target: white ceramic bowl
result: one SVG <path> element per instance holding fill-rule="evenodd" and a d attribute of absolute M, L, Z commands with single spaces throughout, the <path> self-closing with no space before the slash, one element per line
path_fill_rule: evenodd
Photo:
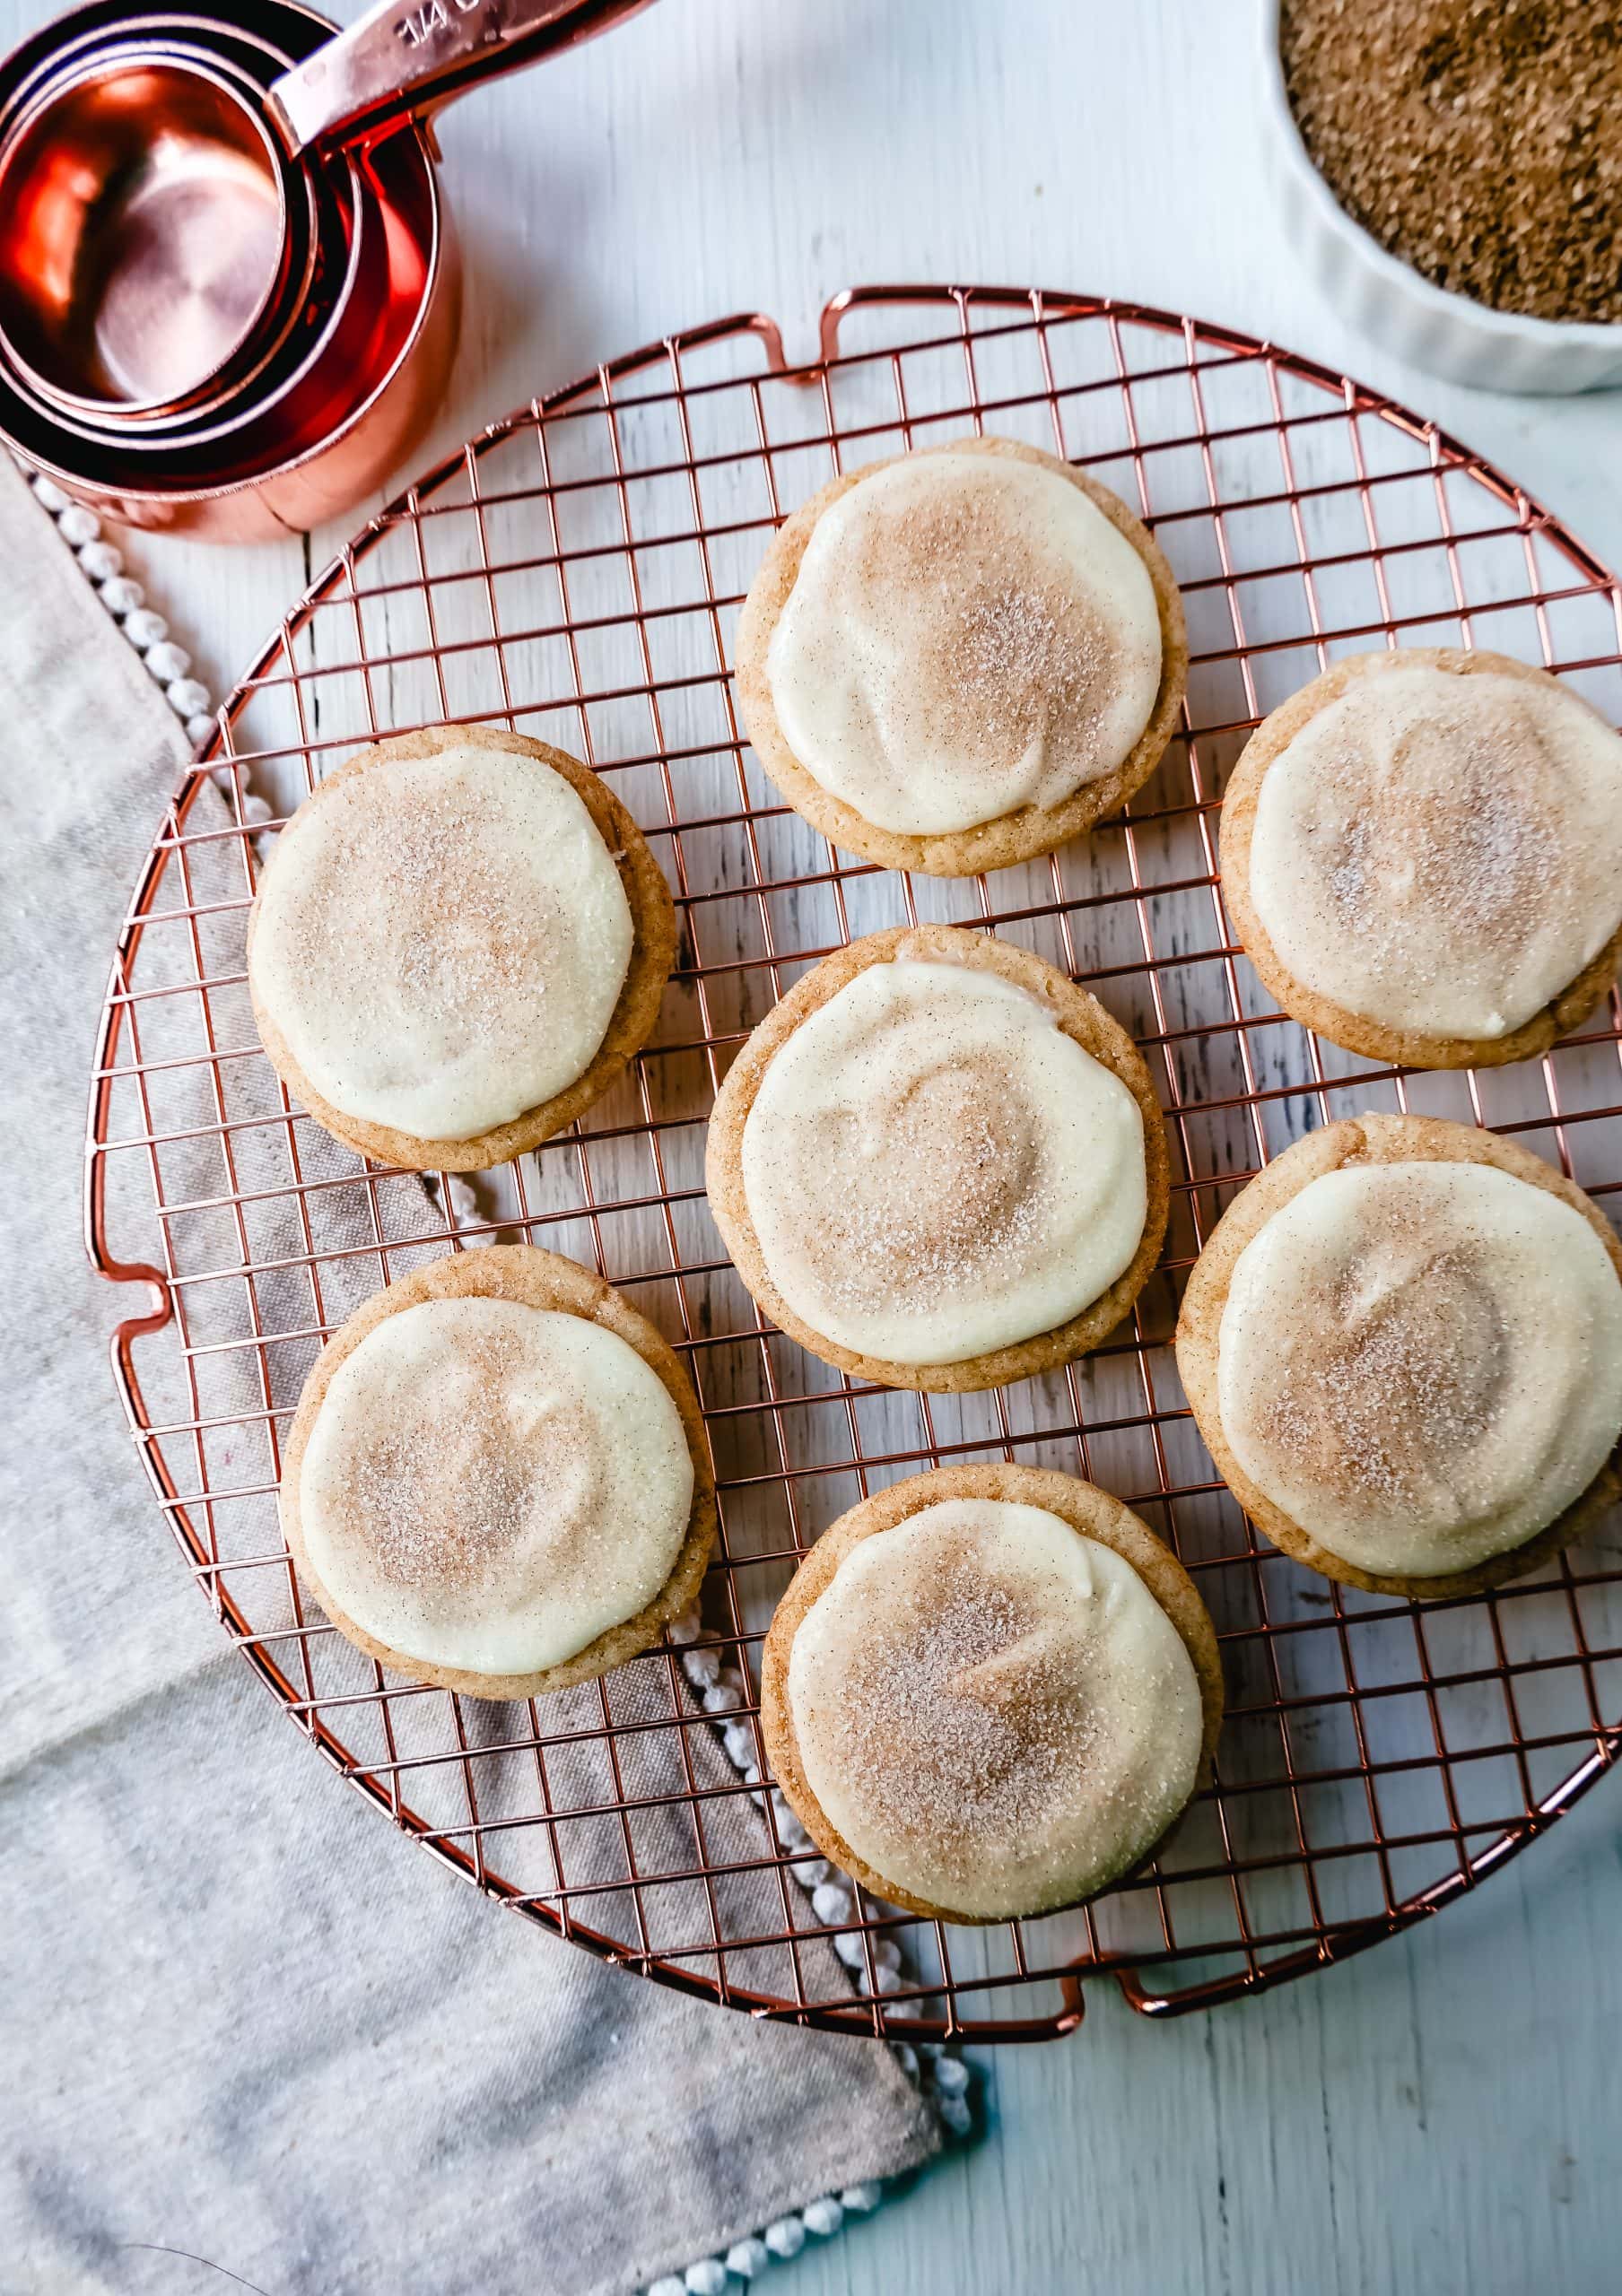
<path fill-rule="evenodd" d="M 1386 349 L 1417 368 L 1458 382 L 1504 392 L 1570 394 L 1622 383 L 1622 325 L 1555 322 L 1496 311 L 1432 283 L 1408 265 L 1391 255 L 1340 206 L 1306 150 L 1286 98 L 1280 51 L 1278 0 L 1260 0 L 1260 64 L 1268 158 L 1286 235 L 1343 317 Z"/>

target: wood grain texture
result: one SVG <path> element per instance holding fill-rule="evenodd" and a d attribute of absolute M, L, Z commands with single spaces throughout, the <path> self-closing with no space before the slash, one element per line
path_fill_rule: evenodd
<path fill-rule="evenodd" d="M 1263 171 L 1251 0 L 667 0 L 611 37 L 454 109 L 442 125 L 447 181 L 469 249 L 468 319 L 447 408 L 423 460 L 510 406 L 665 330 L 746 306 L 772 311 L 801 352 L 824 297 L 850 281 L 955 277 L 1094 289 L 1192 311 L 1280 341 L 1391 390 L 1503 464 L 1614 562 L 1622 558 L 1622 403 L 1614 394 L 1544 405 L 1431 383 L 1361 344 L 1294 265 Z M 1570 1820 L 1446 1918 L 1329 1974 L 1216 2013 L 1152 2027 L 1097 1985 L 1082 2032 L 1069 2043 L 985 2056 L 987 2138 L 869 2222 L 770 2274 L 780 2296 L 1441 2296 L 1607 2295 L 1618 2285 L 1615 2149 L 1622 2128 L 1622 1962 L 1614 1947 L 1622 1886 L 1622 1800 L 1603 1786 Z M 140 537 L 126 554 L 218 691 L 343 532 L 237 553 Z M 52 0 L 0 0 L 0 35 L 9 39 L 47 15 Z"/>

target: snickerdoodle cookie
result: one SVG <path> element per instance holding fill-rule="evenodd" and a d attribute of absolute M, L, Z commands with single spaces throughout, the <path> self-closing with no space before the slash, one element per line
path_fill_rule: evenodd
<path fill-rule="evenodd" d="M 1424 1067 L 1502 1065 L 1541 1053 L 1590 1013 L 1616 975 L 1622 947 L 1622 739 L 1581 698 L 1544 672 L 1490 653 L 1419 649 L 1356 656 L 1337 663 L 1267 718 L 1251 739 L 1229 782 L 1221 819 L 1222 888 L 1236 932 L 1268 989 L 1292 1016 L 1343 1047 L 1371 1058 Z"/>
<path fill-rule="evenodd" d="M 605 1283 L 569 1259 L 521 1245 L 442 1257 L 377 1294 L 336 1333 L 308 1377 L 286 1448 L 280 1492 L 283 1528 L 302 1578 L 334 1625 L 369 1656 L 413 1677 L 481 1698 L 529 1697 L 601 1674 L 645 1649 L 694 1598 L 716 1535 L 713 1479 L 699 1408 L 685 1373 L 657 1331 Z"/>
<path fill-rule="evenodd" d="M 800 1567 L 775 1614 L 763 1651 L 762 1722 L 771 1764 L 786 1796 L 822 1851 L 876 1895 L 920 1915 L 983 1923 L 1051 1910 L 1093 1894 L 1141 1862 L 1168 1833 L 1208 1770 L 1222 1720 L 1223 1683 L 1214 1629 L 1197 1591 L 1172 1553 L 1125 1505 L 1091 1484 L 1059 1473 L 1003 1465 L 960 1466 L 909 1478 L 856 1507 L 824 1533 Z"/>
<path fill-rule="evenodd" d="M 1218 1467 L 1254 1522 L 1282 1549 L 1327 1577 L 1366 1589 L 1418 1597 L 1477 1592 L 1527 1572 L 1570 1542 L 1622 1488 L 1614 1451 L 1622 1425 L 1622 1246 L 1593 1203 L 1544 1161 L 1489 1133 L 1434 1118 L 1375 1115 L 1327 1125 L 1279 1156 L 1228 1206 L 1188 1283 L 1177 1337 L 1177 1365 L 1196 1420 Z"/>
<path fill-rule="evenodd" d="M 1129 1038 L 1089 994 L 1036 956 L 990 935 L 932 925 L 879 932 L 833 953 L 804 977 L 753 1033 L 726 1078 L 711 1119 L 705 1171 L 712 1213 L 746 1285 L 780 1327 L 826 1362 L 885 1385 L 942 1391 L 987 1388 L 1066 1362 L 1100 1343 L 1128 1312 L 1156 1262 L 1168 1213 L 1168 1163 L 1163 1123 L 1147 1070 Z"/>
<path fill-rule="evenodd" d="M 887 866 L 954 877 L 997 868 L 1051 852 L 1114 809 L 1144 782 L 1164 752 L 1183 697 L 1188 654 L 1182 603 L 1166 561 L 1143 526 L 1115 494 L 1062 460 L 1007 439 L 966 438 L 836 478 L 785 523 L 752 583 L 737 627 L 735 665 L 744 722 L 763 767 L 794 807 L 833 841 Z"/>
<path fill-rule="evenodd" d="M 282 831 L 261 880 L 248 928 L 248 979 L 262 1043 L 290 1091 L 336 1137 L 366 1155 L 415 1169 L 475 1170 L 505 1162 L 570 1123 L 609 1087 L 653 1029 L 676 947 L 674 909 L 667 884 L 631 816 L 597 776 L 562 752 L 492 727 L 450 726 L 380 741 L 350 759 L 315 789 Z"/>

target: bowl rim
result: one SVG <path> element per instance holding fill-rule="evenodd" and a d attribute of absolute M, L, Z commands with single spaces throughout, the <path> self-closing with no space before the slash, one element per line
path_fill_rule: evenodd
<path fill-rule="evenodd" d="M 1309 195 L 1319 214 L 1353 245 L 1363 262 L 1388 285 L 1428 308 L 1434 315 L 1505 342 L 1531 343 L 1545 350 L 1598 351 L 1622 357 L 1622 322 L 1549 320 L 1534 315 L 1504 312 L 1457 291 L 1438 286 L 1406 260 L 1391 254 L 1341 204 L 1304 141 L 1286 87 L 1281 47 L 1283 0 L 1260 0 L 1258 11 L 1263 84 L 1285 147 L 1298 174 L 1308 179 Z"/>

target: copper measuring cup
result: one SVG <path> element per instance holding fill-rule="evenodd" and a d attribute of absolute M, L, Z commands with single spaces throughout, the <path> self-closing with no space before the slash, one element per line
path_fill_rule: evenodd
<path fill-rule="evenodd" d="M 25 43 L 0 69 L 0 369 L 42 412 L 118 426 L 174 426 L 264 369 L 303 310 L 323 262 L 322 219 L 313 172 L 287 199 L 287 186 L 262 173 L 266 148 L 275 163 L 268 122 L 257 128 L 258 152 L 243 153 L 241 139 L 256 134 L 251 116 L 238 120 L 236 145 L 203 135 L 149 136 L 151 83 L 168 81 L 180 127 L 198 126 L 197 77 L 230 76 L 253 102 L 314 43 L 277 41 L 269 30 L 179 6 L 161 17 L 130 14 L 97 1 Z M 243 232 L 271 238 L 280 231 L 284 248 L 273 289 L 283 309 L 269 310 L 269 291 L 239 314 L 214 305 L 233 291 L 225 253 Z M 173 206 L 179 277 L 130 262 L 131 240 L 153 242 L 153 200 Z M 150 289 L 168 291 L 164 327 L 152 329 L 126 300 Z M 129 363 L 144 364 L 143 346 L 159 361 L 157 397 Z M 205 195 L 219 187 L 218 213 Z"/>
<path fill-rule="evenodd" d="M 313 201 L 283 183 L 270 131 L 248 103 L 221 101 L 228 65 L 205 50 L 177 46 L 162 56 L 95 55 L 19 123 L 0 163 L 0 339 L 19 378 L 49 404 L 126 419 L 182 413 L 216 379 L 222 392 L 238 380 L 247 346 L 274 329 L 274 317 L 305 285 L 314 236 Z M 146 124 L 155 112 L 168 124 L 153 137 Z"/>
<path fill-rule="evenodd" d="M 225 536 L 279 530 L 348 506 L 403 449 L 402 409 L 420 426 L 448 361 L 455 325 L 455 259 L 432 173 L 426 116 L 457 91 L 604 30 L 647 0 L 386 0 L 335 39 L 309 37 L 323 22 L 286 0 L 228 0 L 176 19 L 140 19 L 144 45 L 129 39 L 131 22 L 101 1 L 57 27 L 76 55 L 64 72 L 38 39 L 0 74 L 0 426 L 29 460 L 112 517 Z M 133 113 L 146 101 L 145 148 L 168 152 L 169 184 L 207 185 L 273 157 L 242 198 L 259 202 L 252 230 L 215 235 L 232 263 L 187 311 L 214 364 L 187 376 L 173 362 L 164 295 L 152 293 L 153 271 L 173 280 L 176 248 L 133 224 L 118 170 L 80 169 L 86 213 L 57 223 L 57 247 L 86 250 L 82 273 L 61 260 L 55 301 L 19 291 L 38 275 L 40 247 L 14 225 L 43 212 L 33 187 L 51 166 L 53 126 L 82 129 L 87 83 L 97 91 L 91 115 L 123 91 Z M 209 39 L 244 22 L 302 28 L 299 59 L 266 86 L 205 69 L 176 78 L 174 30 Z M 288 220 L 313 197 L 317 239 L 330 227 L 344 179 L 353 184 L 344 276 L 327 279 L 332 305 L 308 309 L 295 283 L 291 309 L 320 325 L 288 343 L 289 279 L 307 278 Z M 21 302 L 39 326 L 53 310 L 74 314 L 54 372 L 42 373 L 38 342 L 21 357 L 5 323 Z M 140 388 L 107 401 L 108 320 L 116 315 L 118 370 Z M 400 152 L 420 154 L 430 198 L 401 197 Z M 405 330 L 385 322 L 414 285 L 418 302 Z M 13 178 L 30 196 L 6 198 L 4 186 L 22 161 L 30 164 Z M 262 222 L 273 208 L 283 225 L 274 244 Z M 179 117 L 166 104 L 181 87 L 187 101 Z M 392 402 L 394 422 L 380 422 L 379 398 Z"/>

